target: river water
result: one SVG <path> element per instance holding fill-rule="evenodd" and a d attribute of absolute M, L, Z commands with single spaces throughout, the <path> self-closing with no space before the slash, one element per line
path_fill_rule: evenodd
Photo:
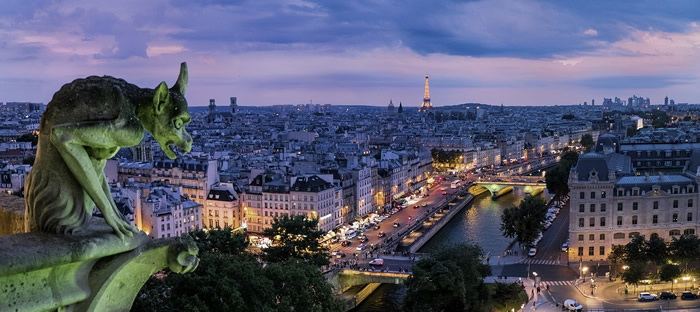
<path fill-rule="evenodd" d="M 475 243 L 482 247 L 485 254 L 498 255 L 504 251 L 512 240 L 503 236 L 500 229 L 502 211 L 506 208 L 518 205 L 526 196 L 521 188 L 516 187 L 514 191 L 493 201 L 487 193 L 476 197 L 460 214 L 456 216 L 428 242 L 418 252 L 430 252 L 446 245 L 465 242 Z M 383 284 L 353 311 L 360 312 L 374 312 L 399 311 L 406 291 L 403 285 Z"/>

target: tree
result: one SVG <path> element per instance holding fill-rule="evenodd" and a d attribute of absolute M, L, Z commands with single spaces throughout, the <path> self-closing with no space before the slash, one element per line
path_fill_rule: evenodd
<path fill-rule="evenodd" d="M 628 137 L 632 137 L 636 135 L 637 133 L 637 129 L 634 127 L 631 126 L 627 128 L 626 132 L 626 136 Z"/>
<path fill-rule="evenodd" d="M 571 120 L 575 119 L 575 116 L 572 114 L 566 114 L 562 116 L 562 119 L 565 120 Z"/>
<path fill-rule="evenodd" d="M 271 227 L 264 230 L 263 235 L 272 238 L 273 245 L 263 250 L 263 259 L 269 262 L 286 262 L 292 260 L 301 260 L 319 266 L 325 265 L 329 263 L 328 249 L 322 246 L 319 241 L 323 235 L 322 231 L 318 230 L 318 221 L 313 218 L 310 219 L 303 215 L 291 216 L 284 215 L 279 218 L 275 218 Z"/>
<path fill-rule="evenodd" d="M 661 265 L 665 263 L 669 258 L 667 245 L 665 241 L 657 235 L 653 235 L 655 236 L 651 236 L 649 240 L 645 242 L 644 249 L 645 254 L 644 258 L 652 262 L 657 265 Z"/>
<path fill-rule="evenodd" d="M 565 168 L 567 172 L 574 166 L 575 166 L 579 157 L 579 153 L 572 151 L 568 151 L 562 155 L 560 160 L 559 163 L 563 165 Z"/>
<path fill-rule="evenodd" d="M 671 291 L 673 291 L 673 286 L 674 280 L 681 276 L 681 272 L 679 267 L 677 265 L 668 263 L 662 266 L 660 270 L 660 274 L 659 276 L 661 281 L 672 282 L 672 287 Z"/>
<path fill-rule="evenodd" d="M 636 235 L 630 242 L 625 245 L 625 257 L 624 261 L 629 265 L 630 263 L 637 262 L 645 264 L 649 261 L 646 250 L 647 243 L 645 237 L 640 235 Z"/>
<path fill-rule="evenodd" d="M 692 119 L 692 117 L 690 116 L 684 116 L 683 121 L 691 121 Z"/>
<path fill-rule="evenodd" d="M 608 256 L 608 261 L 610 262 L 613 276 L 615 276 L 615 271 L 617 264 L 622 262 L 625 258 L 625 246 L 621 245 L 613 245 L 611 251 Z"/>
<path fill-rule="evenodd" d="M 205 251 L 213 253 L 220 253 L 234 255 L 239 255 L 243 253 L 248 246 L 247 234 L 242 231 L 235 232 L 229 228 L 223 229 L 211 229 L 205 232 L 204 230 L 198 230 L 194 232 L 190 232 L 190 236 L 197 244 L 200 251 Z"/>
<path fill-rule="evenodd" d="M 32 133 L 25 133 L 17 137 L 16 141 L 19 142 L 31 142 L 32 144 L 32 146 L 36 146 L 38 142 L 38 134 Z"/>
<path fill-rule="evenodd" d="M 483 308 L 488 300 L 488 290 L 483 282 L 483 278 L 491 274 L 490 266 L 483 263 L 483 252 L 478 245 L 460 244 L 444 248 L 417 262 L 413 268 L 413 275 L 406 280 L 407 293 L 403 304 L 405 311 L 477 311 Z"/>
<path fill-rule="evenodd" d="M 25 157 L 23 160 L 23 164 L 29 165 L 33 165 L 35 161 L 35 156 L 33 155 L 32 155 Z"/>
<path fill-rule="evenodd" d="M 563 195 L 569 192 L 568 185 L 569 171 L 566 170 L 565 166 L 559 163 L 552 168 L 546 171 L 545 177 L 545 181 L 547 189 L 550 193 L 558 195 Z"/>
<path fill-rule="evenodd" d="M 584 134 L 581 138 L 580 144 L 585 148 L 586 152 L 590 152 L 591 151 L 591 147 L 596 143 L 593 140 L 592 135 L 588 134 Z"/>
<path fill-rule="evenodd" d="M 527 196 L 518 207 L 513 207 L 505 209 L 501 218 L 501 230 L 504 236 L 511 238 L 515 237 L 517 242 L 523 247 L 530 246 L 538 236 L 544 229 L 543 223 L 546 217 L 547 210 L 545 201 L 539 197 Z"/>
<path fill-rule="evenodd" d="M 622 278 L 626 283 L 635 285 L 635 293 L 639 281 L 644 280 L 644 263 L 638 262 L 630 262 L 627 268 L 622 274 Z"/>
<path fill-rule="evenodd" d="M 700 257 L 700 240 L 696 235 L 692 234 L 684 234 L 677 239 L 674 237 L 669 245 L 669 249 L 671 250 L 671 258 L 676 261 L 685 263 L 686 271 L 687 269 L 687 265 L 689 261 L 692 261 Z"/>

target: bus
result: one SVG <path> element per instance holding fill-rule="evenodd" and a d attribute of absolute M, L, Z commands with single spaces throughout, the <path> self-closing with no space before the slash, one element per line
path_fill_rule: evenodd
<path fill-rule="evenodd" d="M 451 182 L 451 187 L 452 189 L 456 189 L 459 183 L 459 180 L 455 180 Z"/>

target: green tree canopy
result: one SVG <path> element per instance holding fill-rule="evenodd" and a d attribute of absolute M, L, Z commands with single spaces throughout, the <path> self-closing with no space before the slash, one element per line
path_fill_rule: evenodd
<path fill-rule="evenodd" d="M 511 238 L 515 237 L 517 242 L 524 246 L 530 246 L 538 236 L 540 232 L 544 230 L 544 225 L 542 224 L 546 217 L 547 210 L 545 201 L 539 197 L 527 196 L 518 207 L 513 207 L 505 209 L 501 218 L 501 230 L 504 236 Z"/>
<path fill-rule="evenodd" d="M 680 236 L 680 238 L 673 238 L 669 245 L 671 255 L 671 259 L 680 262 L 684 262 L 687 268 L 687 263 L 696 259 L 700 257 L 700 240 L 696 235 L 692 234 L 687 234 Z"/>
<path fill-rule="evenodd" d="M 264 230 L 263 235 L 271 238 L 274 245 L 263 250 L 263 259 L 269 262 L 284 262 L 292 260 L 301 260 L 319 266 L 329 264 L 329 260 L 328 249 L 322 246 L 319 242 L 324 233 L 318 229 L 318 221 L 315 219 L 310 219 L 300 215 L 290 217 L 285 215 L 279 218 L 275 218 L 271 227 Z"/>
<path fill-rule="evenodd" d="M 677 265 L 668 263 L 662 266 L 660 270 L 659 277 L 660 280 L 663 281 L 669 282 L 669 281 L 673 283 L 675 279 L 676 279 L 681 276 L 681 271 L 679 267 Z"/>
<path fill-rule="evenodd" d="M 637 129 L 635 127 L 631 126 L 627 128 L 626 132 L 626 136 L 629 137 L 634 137 L 637 133 Z"/>
<path fill-rule="evenodd" d="M 623 262 L 625 258 L 625 246 L 623 245 L 612 245 L 612 249 L 610 253 L 608 255 L 608 261 L 610 262 L 611 266 L 611 270 L 614 274 L 615 273 L 615 269 L 619 263 Z"/>
<path fill-rule="evenodd" d="M 16 141 L 19 142 L 32 142 L 32 146 L 36 146 L 38 142 L 38 135 L 33 133 L 25 133 L 17 137 Z"/>
<path fill-rule="evenodd" d="M 644 263 L 640 262 L 633 262 L 628 265 L 628 267 L 622 274 L 622 280 L 629 284 L 634 284 L 636 289 L 636 287 L 640 281 L 644 279 L 645 274 L 644 269 Z"/>
<path fill-rule="evenodd" d="M 490 266 L 483 263 L 483 252 L 478 245 L 459 244 L 444 248 L 426 258 L 420 260 L 413 266 L 413 275 L 406 280 L 407 292 L 403 306 L 406 311 L 477 311 L 483 308 L 488 300 L 488 290 L 483 282 L 483 278 L 491 274 Z"/>
<path fill-rule="evenodd" d="M 669 258 L 669 255 L 667 245 L 665 241 L 657 235 L 655 236 L 651 236 L 649 240 L 645 242 L 644 249 L 645 254 L 644 258 L 658 265 L 666 263 Z"/>

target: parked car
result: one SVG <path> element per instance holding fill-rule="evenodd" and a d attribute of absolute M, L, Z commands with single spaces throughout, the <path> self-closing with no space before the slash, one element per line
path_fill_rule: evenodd
<path fill-rule="evenodd" d="M 530 257 L 534 257 L 535 256 L 537 251 L 536 248 L 533 247 L 532 249 L 531 247 L 528 253 L 529 258 Z"/>
<path fill-rule="evenodd" d="M 567 242 L 566 242 L 562 244 L 561 249 L 562 252 L 567 252 L 569 247 L 569 243 Z"/>
<path fill-rule="evenodd" d="M 670 292 L 663 292 L 659 295 L 659 299 L 665 300 L 676 299 L 677 297 L 678 296 Z"/>
<path fill-rule="evenodd" d="M 681 296 L 681 299 L 684 300 L 693 300 L 698 298 L 698 297 L 695 293 L 688 291 L 684 291 Z"/>
<path fill-rule="evenodd" d="M 379 230 L 380 229 L 380 225 L 378 224 L 374 226 L 373 229 L 375 230 Z"/>
<path fill-rule="evenodd" d="M 447 195 L 447 192 L 446 191 L 442 191 L 442 195 Z"/>
<path fill-rule="evenodd" d="M 422 203 L 421 205 L 422 207 L 426 207 L 428 205 L 426 203 Z"/>
<path fill-rule="evenodd" d="M 394 228 L 398 228 L 400 225 L 400 223 L 396 222 L 392 224 L 394 225 L 393 226 Z"/>
<path fill-rule="evenodd" d="M 368 240 L 368 238 L 366 237 L 364 237 L 360 239 L 361 244 L 362 243 L 366 243 Z"/>
<path fill-rule="evenodd" d="M 564 301 L 563 305 L 564 309 L 568 310 L 569 311 L 581 311 L 583 310 L 583 306 L 579 303 L 576 301 L 572 299 L 568 299 Z"/>
<path fill-rule="evenodd" d="M 351 241 L 347 240 L 344 241 L 340 244 L 344 247 L 350 246 L 351 245 Z"/>
<path fill-rule="evenodd" d="M 371 260 L 369 263 L 369 265 L 374 266 L 383 266 L 384 262 L 384 260 L 380 258 L 376 258 L 378 259 Z"/>
<path fill-rule="evenodd" d="M 384 232 L 379 232 L 377 236 L 380 238 L 384 237 L 385 235 L 386 237 L 386 233 Z"/>
<path fill-rule="evenodd" d="M 653 301 L 658 300 L 658 299 L 657 295 L 648 293 L 649 292 L 641 292 L 638 297 L 638 301 Z M 691 292 L 690 294 L 692 294 Z"/>
<path fill-rule="evenodd" d="M 337 253 L 335 257 L 338 259 L 340 259 L 346 257 L 346 254 L 344 253 Z"/>

